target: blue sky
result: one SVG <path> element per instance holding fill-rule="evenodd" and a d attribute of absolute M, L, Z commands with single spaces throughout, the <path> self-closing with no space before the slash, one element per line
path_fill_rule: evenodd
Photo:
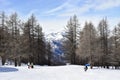
<path fill-rule="evenodd" d="M 21 18 L 26 19 L 33 13 L 37 16 L 36 17 L 40 23 L 43 28 L 43 31 L 46 33 L 55 32 L 63 30 L 69 19 L 69 18 L 75 14 L 78 16 L 79 22 L 81 25 L 82 27 L 85 21 L 92 21 L 96 27 L 98 23 L 102 18 L 107 17 L 108 19 L 109 24 L 111 27 L 119 22 L 120 22 L 120 0 L 0 0 L 0 11 L 4 11 L 7 13 L 5 14 L 10 14 L 16 11 Z"/>

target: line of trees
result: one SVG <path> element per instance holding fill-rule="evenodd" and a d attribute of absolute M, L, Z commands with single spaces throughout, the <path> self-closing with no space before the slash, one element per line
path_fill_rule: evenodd
<path fill-rule="evenodd" d="M 28 62 L 33 63 L 39 65 L 50 65 L 52 64 L 51 60 L 52 54 L 52 49 L 50 43 L 45 41 L 44 33 L 42 32 L 42 28 L 33 14 L 31 15 L 27 21 L 24 21 L 20 20 L 17 14 L 18 13 L 14 13 L 7 17 L 3 11 L 0 15 L 0 56 L 2 60 L 2 65 L 4 65 L 6 61 L 6 60 L 11 61 L 11 65 L 13 61 L 16 67 L 21 65 L 21 62 L 26 63 Z"/>
<path fill-rule="evenodd" d="M 91 68 L 94 66 L 100 66 L 105 68 L 109 68 L 109 66 L 113 66 L 117 69 L 119 68 L 120 64 L 120 23 L 114 27 L 114 28 L 111 32 L 106 18 L 101 20 L 96 28 L 92 23 L 93 22 L 85 22 L 85 24 L 81 30 L 80 25 L 76 15 L 72 16 L 74 17 L 71 17 L 67 24 L 65 28 L 64 40 L 62 46 L 63 46 L 62 49 L 64 52 L 65 53 L 60 55 L 64 56 L 61 58 L 63 62 L 64 63 L 79 64 L 83 65 L 87 63 L 91 64 Z M 13 62 L 14 62 L 15 66 L 20 66 L 22 62 L 25 63 L 29 62 L 32 63 L 39 65 L 53 65 L 58 60 L 54 59 L 54 55 L 52 52 L 52 48 L 50 43 L 45 41 L 44 33 L 42 32 L 42 28 L 38 22 L 37 21 L 36 17 L 32 14 L 26 21 L 19 19 L 19 18 L 16 12 L 7 17 L 3 11 L 0 15 L 0 56 L 2 59 L 2 65 L 4 65 L 6 61 L 7 60 Z"/>
<path fill-rule="evenodd" d="M 64 57 L 66 61 L 72 64 L 79 64 L 83 65 L 87 63 L 89 63 L 91 65 L 91 69 L 94 66 L 100 66 L 105 68 L 109 68 L 109 66 L 113 66 L 117 69 L 119 68 L 120 64 L 120 24 L 116 25 L 112 31 L 110 31 L 108 23 L 106 18 L 101 20 L 96 28 L 92 23 L 93 22 L 85 22 L 85 24 L 83 28 L 82 29 L 78 28 L 80 27 L 77 17 L 74 15 L 75 16 L 71 17 L 67 24 L 65 31 L 65 41 L 63 43 Z"/>

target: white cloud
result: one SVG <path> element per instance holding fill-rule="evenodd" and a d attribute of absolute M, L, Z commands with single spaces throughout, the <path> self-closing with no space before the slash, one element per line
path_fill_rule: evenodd
<path fill-rule="evenodd" d="M 67 0 L 66 2 L 61 5 L 50 10 L 46 12 L 46 14 L 51 15 L 51 14 L 59 16 L 71 16 L 75 14 L 80 15 L 81 15 L 89 11 L 91 10 L 89 9 L 98 10 L 96 11 L 105 10 L 111 8 L 120 6 L 120 0 L 84 0 L 86 1 L 80 0 Z"/>
<path fill-rule="evenodd" d="M 58 15 L 61 16 L 73 16 L 74 14 L 79 15 L 85 14 L 84 13 L 89 11 L 91 7 L 92 9 L 93 5 L 89 5 L 87 4 L 85 5 L 84 5 L 80 7 L 76 6 L 76 7 L 69 9 L 65 11 L 63 11 L 65 12 Z"/>
<path fill-rule="evenodd" d="M 61 10 L 69 4 L 67 2 L 57 7 L 46 12 L 47 13 L 53 13 L 57 11 Z"/>
<path fill-rule="evenodd" d="M 52 20 L 41 20 L 40 23 L 43 29 L 43 33 L 44 31 L 45 33 L 46 34 L 54 32 L 59 32 L 65 30 L 65 26 L 67 25 L 67 20 L 68 22 L 69 18 L 65 19 L 54 20 L 56 19 Z M 79 23 L 81 28 L 83 28 L 83 27 L 85 23 L 85 21 L 90 22 L 92 22 L 93 23 L 95 27 L 97 27 L 100 21 L 101 20 L 105 17 L 98 15 L 100 16 L 80 16 L 78 17 Z M 115 25 L 117 25 L 120 21 L 120 19 L 116 17 L 108 17 L 107 20 L 108 20 L 108 24 L 110 29 L 113 29 Z"/>
<path fill-rule="evenodd" d="M 40 20 L 40 22 L 39 22 L 41 25 L 43 29 L 43 33 L 44 31 L 46 35 L 47 34 L 54 32 L 59 32 L 63 30 L 64 30 L 65 26 L 66 26 L 67 20 L 65 19 L 54 20 L 56 19 L 53 20 L 53 19 L 50 20 Z"/>
<path fill-rule="evenodd" d="M 79 0 L 74 1 L 72 0 L 67 0 L 66 2 L 61 5 L 54 8 L 46 12 L 48 15 L 53 13 L 62 12 L 63 12 L 63 13 L 68 11 L 69 12 L 71 10 L 75 11 L 75 9 L 77 6 L 76 5 L 81 1 Z"/>
<path fill-rule="evenodd" d="M 120 6 L 120 0 L 96 0 L 95 4 L 94 2 L 95 6 L 95 9 L 98 10 L 105 10 L 111 8 Z"/>

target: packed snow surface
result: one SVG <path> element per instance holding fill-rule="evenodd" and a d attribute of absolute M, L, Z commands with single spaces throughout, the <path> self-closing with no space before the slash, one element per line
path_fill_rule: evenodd
<path fill-rule="evenodd" d="M 120 70 L 108 69 L 97 68 L 89 69 L 85 72 L 84 70 L 84 66 L 74 65 L 68 65 L 64 66 L 34 66 L 34 68 L 32 69 L 28 69 L 27 66 L 16 67 L 12 66 L 1 66 L 0 69 L 0 80 L 120 80 Z"/>

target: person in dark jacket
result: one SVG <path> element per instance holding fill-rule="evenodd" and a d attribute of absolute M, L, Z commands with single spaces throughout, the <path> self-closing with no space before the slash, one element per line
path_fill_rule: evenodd
<path fill-rule="evenodd" d="M 85 65 L 84 70 L 87 71 L 88 67 L 88 66 Z"/>
<path fill-rule="evenodd" d="M 90 64 L 85 64 L 84 70 L 87 71 L 88 70 L 88 66 L 90 66 Z"/>
<path fill-rule="evenodd" d="M 34 66 L 32 62 L 31 64 L 31 68 L 34 68 Z"/>

